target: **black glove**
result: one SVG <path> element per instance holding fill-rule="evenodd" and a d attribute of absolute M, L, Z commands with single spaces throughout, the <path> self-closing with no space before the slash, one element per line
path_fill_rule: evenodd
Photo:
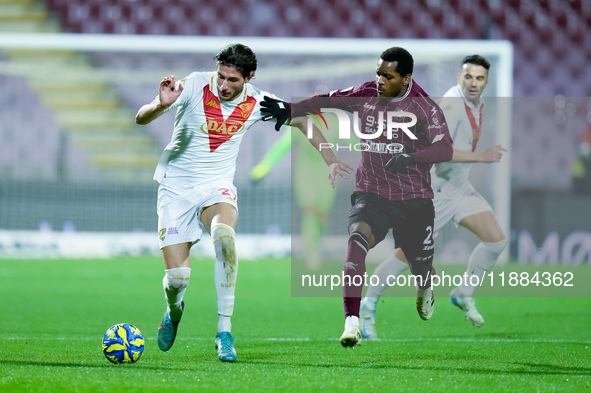
<path fill-rule="evenodd" d="M 416 163 L 414 156 L 403 153 L 394 156 L 387 162 L 386 167 L 390 172 L 394 173 L 398 173 L 404 171 L 408 166 Z"/>
<path fill-rule="evenodd" d="M 287 102 L 269 97 L 270 96 L 264 96 L 264 101 L 260 102 L 261 107 L 262 119 L 264 121 L 268 121 L 274 118 L 277 120 L 275 127 L 275 131 L 279 131 L 281 126 L 290 118 L 291 114 L 291 104 Z"/>

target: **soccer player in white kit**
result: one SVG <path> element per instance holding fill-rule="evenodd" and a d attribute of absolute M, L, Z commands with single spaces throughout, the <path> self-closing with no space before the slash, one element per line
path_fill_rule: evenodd
<path fill-rule="evenodd" d="M 484 102 L 481 95 L 487 84 L 490 64 L 486 59 L 476 54 L 463 59 L 461 71 L 458 77 L 458 84 L 447 91 L 440 103 L 446 119 L 453 142 L 453 157 L 451 161 L 434 164 L 431 171 L 435 213 L 434 232 L 451 220 L 457 225 L 464 226 L 479 237 L 481 241 L 470 255 L 466 272 L 468 278 L 475 275 L 481 279 L 487 271 L 491 269 L 506 245 L 506 238 L 495 217 L 490 206 L 468 181 L 471 163 L 478 162 L 490 163 L 500 161 L 504 150 L 500 145 L 492 147 L 481 153 L 475 152 L 482 125 Z M 363 336 L 369 339 L 377 339 L 375 324 L 375 313 L 378 300 L 388 286 L 369 286 L 361 305 L 360 315 Z M 473 298 L 474 286 L 469 281 L 453 289 L 450 295 L 450 301 L 464 311 L 466 319 L 479 328 L 484 324 L 484 319 L 477 310 Z M 388 276 L 399 276 L 408 266 L 404 253 L 398 248 L 393 255 L 381 263 L 374 272 L 380 279 L 381 283 L 387 282 Z"/>
<path fill-rule="evenodd" d="M 157 202 L 159 243 L 166 268 L 163 283 L 167 308 L 158 330 L 158 347 L 165 352 L 173 345 L 184 308 L 183 296 L 191 275 L 190 248 L 199 241 L 204 230 L 211 234 L 216 254 L 214 274 L 219 318 L 215 342 L 220 361 L 234 362 L 237 358 L 231 327 L 238 262 L 235 247 L 235 230 L 238 219 L 237 192 L 233 183 L 239 146 L 244 135 L 261 117 L 259 102 L 269 93 L 259 90 L 248 82 L 254 77 L 257 64 L 256 55 L 244 44 L 231 44 L 222 49 L 216 54 L 217 68 L 216 72 L 195 72 L 178 82 L 174 76 L 165 77 L 160 83 L 158 98 L 138 110 L 136 117 L 137 124 L 147 124 L 169 110 L 176 109 L 172 140 L 163 153 L 153 178 L 160 183 Z"/>

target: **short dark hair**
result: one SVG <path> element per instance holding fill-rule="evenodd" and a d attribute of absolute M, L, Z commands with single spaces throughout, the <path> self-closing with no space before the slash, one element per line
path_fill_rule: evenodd
<path fill-rule="evenodd" d="M 248 46 L 237 43 L 235 44 L 231 44 L 219 50 L 213 59 L 216 59 L 218 65 L 222 65 L 236 68 L 241 74 L 245 78 L 257 69 L 257 59 L 255 54 Z"/>
<path fill-rule="evenodd" d="M 397 61 L 396 73 L 397 71 L 401 76 L 412 75 L 414 65 L 414 61 L 412 55 L 408 51 L 403 48 L 399 47 L 392 47 L 382 52 L 380 57 L 383 61 L 392 62 Z"/>
<path fill-rule="evenodd" d="M 462 61 L 461 65 L 467 64 L 471 64 L 481 66 L 485 68 L 488 71 L 490 67 L 490 64 L 488 60 L 480 55 L 474 54 L 475 55 L 466 56 Z"/>

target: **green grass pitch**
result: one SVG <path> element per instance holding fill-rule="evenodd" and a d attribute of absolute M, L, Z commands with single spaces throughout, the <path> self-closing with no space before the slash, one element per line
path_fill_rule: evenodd
<path fill-rule="evenodd" d="M 430 321 L 419 320 L 412 298 L 385 298 L 378 311 L 380 342 L 363 342 L 354 349 L 342 349 L 337 341 L 343 329 L 342 301 L 339 297 L 307 298 L 291 297 L 289 260 L 242 261 L 240 266 L 233 326 L 239 362 L 232 364 L 218 362 L 213 342 L 217 321 L 212 261 L 194 261 L 191 282 L 185 296 L 186 308 L 175 345 L 169 352 L 161 352 L 156 345 L 156 330 L 165 307 L 161 282 L 164 270 L 160 258 L 147 257 L 104 260 L 0 260 L 0 392 L 115 392 L 119 391 L 142 392 L 234 392 L 342 392 L 346 391 L 453 392 L 591 392 L 591 301 L 589 297 L 537 298 L 479 298 L 478 305 L 487 322 L 483 328 L 475 328 L 465 321 L 461 312 L 450 304 L 442 292 L 436 300 L 435 314 Z M 134 324 L 143 332 L 146 341 L 144 354 L 136 364 L 113 365 L 102 355 L 101 340 L 108 327 L 123 322 Z M 581 266 L 577 274 L 591 270 Z"/>

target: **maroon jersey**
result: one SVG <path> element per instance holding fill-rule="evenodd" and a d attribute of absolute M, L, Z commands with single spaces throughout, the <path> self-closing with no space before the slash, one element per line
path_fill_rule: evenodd
<path fill-rule="evenodd" d="M 452 142 L 443 112 L 419 85 L 412 80 L 406 94 L 400 98 L 379 97 L 376 82 L 369 82 L 343 90 L 337 90 L 327 94 L 319 95 L 292 105 L 292 117 L 309 112 L 312 107 L 317 107 L 320 102 L 323 107 L 330 107 L 358 113 L 361 124 L 358 131 L 363 134 L 376 134 L 382 118 L 382 133 L 374 139 L 362 139 L 362 158 L 356 173 L 356 186 L 354 191 L 374 194 L 391 201 L 419 198 L 433 198 L 434 194 L 431 188 L 430 168 L 433 163 L 449 161 L 453 154 Z M 417 121 L 413 126 L 393 128 L 388 138 L 387 129 L 387 115 L 388 111 L 403 111 L 414 115 Z M 386 163 L 396 154 L 400 153 L 401 146 L 404 153 L 414 156 L 417 162 L 401 172 L 393 173 L 386 169 Z M 412 116 L 393 117 L 397 123 L 412 123 Z M 412 140 L 411 134 L 417 138 Z M 351 133 L 353 139 L 355 134 Z"/>

